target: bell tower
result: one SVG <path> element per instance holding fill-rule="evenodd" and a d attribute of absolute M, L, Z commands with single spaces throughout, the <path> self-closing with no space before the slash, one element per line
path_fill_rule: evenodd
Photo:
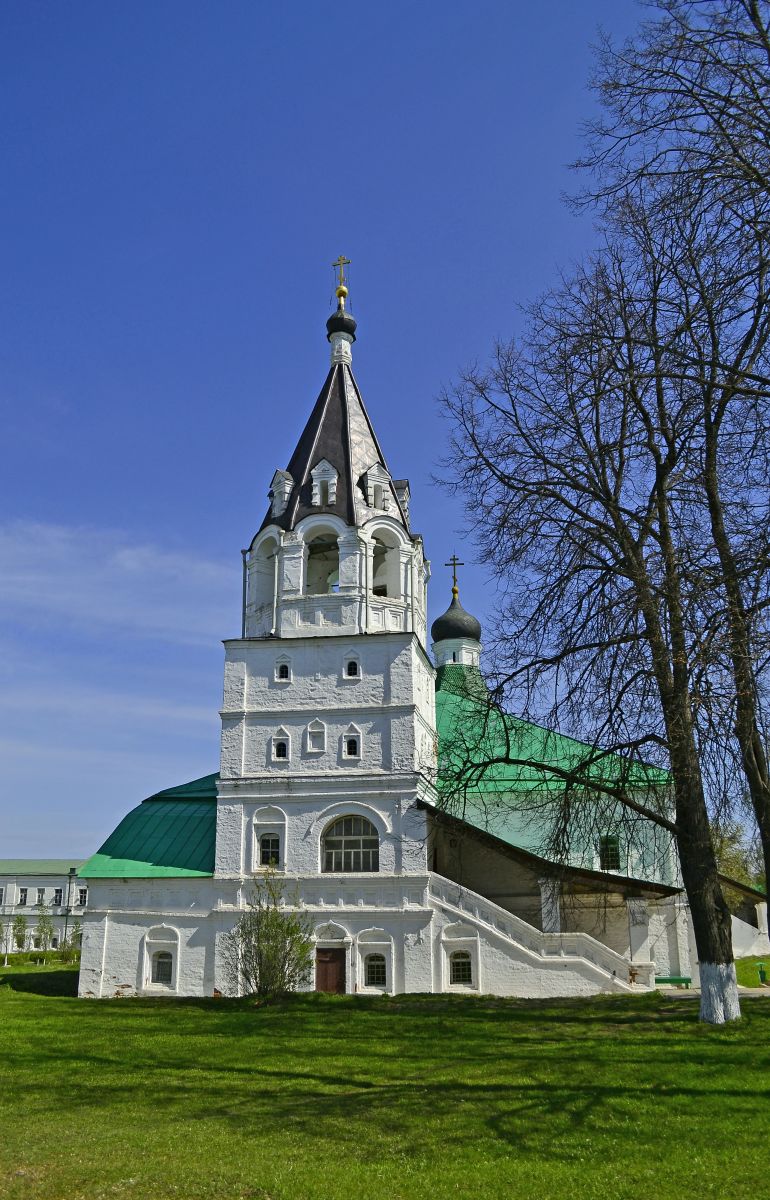
<path fill-rule="evenodd" d="M 352 348 L 356 335 L 356 321 L 344 306 L 348 292 L 339 262 L 341 281 L 337 288 L 338 308 L 327 321 L 327 337 L 331 347 L 331 368 L 287 467 L 274 472 L 269 493 L 270 506 L 245 556 L 243 631 L 246 638 L 328 636 L 389 632 L 413 632 L 426 645 L 426 586 L 429 573 L 420 537 L 409 529 L 409 481 L 392 478 L 352 372 Z"/>
<path fill-rule="evenodd" d="M 217 873 L 245 876 L 254 871 L 263 817 L 267 836 L 279 838 L 278 868 L 302 876 L 331 872 L 323 861 L 318 812 L 365 817 L 381 834 L 378 874 L 426 870 L 424 816 L 413 803 L 432 786 L 436 752 L 434 670 L 427 652 L 426 593 L 430 571 L 421 537 L 410 528 L 408 481 L 392 477 L 351 369 L 357 325 L 346 305 L 348 293 L 342 257 L 338 262 L 337 307 L 325 324 L 331 359 L 329 371 L 288 464 L 275 470 L 270 484 L 268 509 L 244 557 L 242 638 L 227 641 L 217 833 Z"/>

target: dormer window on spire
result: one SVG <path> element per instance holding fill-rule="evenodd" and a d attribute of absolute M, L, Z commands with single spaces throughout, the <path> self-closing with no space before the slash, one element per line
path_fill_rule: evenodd
<path fill-rule="evenodd" d="M 327 460 L 323 459 L 310 471 L 312 486 L 311 504 L 315 507 L 326 507 L 333 506 L 336 502 L 338 472 Z"/>
<path fill-rule="evenodd" d="M 294 480 L 289 472 L 277 469 L 272 479 L 269 494 L 271 502 L 271 517 L 276 518 L 282 515 L 288 504 L 294 484 Z"/>
<path fill-rule="evenodd" d="M 391 511 L 392 500 L 390 488 L 391 481 L 390 476 L 386 469 L 381 464 L 375 464 L 366 471 L 363 477 L 363 482 L 367 504 L 371 508 L 387 513 Z"/>

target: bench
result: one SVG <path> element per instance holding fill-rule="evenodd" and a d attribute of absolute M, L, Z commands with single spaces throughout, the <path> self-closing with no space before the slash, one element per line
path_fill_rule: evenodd
<path fill-rule="evenodd" d="M 667 985 L 683 987 L 689 989 L 692 981 L 691 977 L 679 976 L 655 976 L 655 985 Z"/>

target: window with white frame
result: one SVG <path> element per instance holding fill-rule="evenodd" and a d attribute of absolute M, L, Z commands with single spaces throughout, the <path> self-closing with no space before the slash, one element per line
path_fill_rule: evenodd
<path fill-rule="evenodd" d="M 280 728 L 272 739 L 272 755 L 273 761 L 280 762 L 287 762 L 290 758 L 290 739 L 289 735 L 285 729 Z"/>
<path fill-rule="evenodd" d="M 173 956 L 171 952 L 167 951 L 157 951 L 152 954 L 151 963 L 151 979 L 152 983 L 168 986 L 172 985 L 173 960 Z"/>
<path fill-rule="evenodd" d="M 343 757 L 349 759 L 361 759 L 361 731 L 354 725 L 349 725 L 343 736 Z"/>
<path fill-rule="evenodd" d="M 323 753 L 326 749 L 326 729 L 325 724 L 321 721 L 316 719 L 308 725 L 307 734 L 307 750 L 311 753 Z"/>
<path fill-rule="evenodd" d="M 322 871 L 328 873 L 361 872 L 379 872 L 379 836 L 377 830 L 369 820 L 361 816 L 349 815 L 337 819 L 326 830 L 322 839 Z"/>
<path fill-rule="evenodd" d="M 291 660 L 287 657 L 282 657 L 276 661 L 275 667 L 274 678 L 276 682 L 287 683 L 292 681 L 292 677 Z"/>
<path fill-rule="evenodd" d="M 45 891 L 45 887 L 38 887 L 36 890 L 36 902 L 39 906 L 44 903 Z"/>
<path fill-rule="evenodd" d="M 61 906 L 63 899 L 63 888 L 55 888 L 54 891 L 52 903 L 55 906 Z"/>
<path fill-rule="evenodd" d="M 5 891 L 4 887 L 0 886 L 0 906 L 4 904 L 5 895 Z"/>
<path fill-rule="evenodd" d="M 458 985 L 473 986 L 473 981 L 472 960 L 469 951 L 456 951 L 450 954 L 450 985 Z"/>
<path fill-rule="evenodd" d="M 88 891 L 87 887 L 80 887 L 78 890 L 78 906 L 82 907 L 86 905 L 88 896 Z"/>
<path fill-rule="evenodd" d="M 345 657 L 343 669 L 343 677 L 347 680 L 357 680 L 361 678 L 361 665 L 358 656 L 351 654 Z"/>
<path fill-rule="evenodd" d="M 259 843 L 259 858 L 260 866 L 265 867 L 277 867 L 280 863 L 280 836 L 276 833 L 265 833 L 260 836 Z"/>
<path fill-rule="evenodd" d="M 364 962 L 365 982 L 366 987 L 386 988 L 387 984 L 386 959 L 384 955 L 380 953 L 372 953 L 366 955 Z"/>
<path fill-rule="evenodd" d="M 27 887 L 19 887 L 19 893 L 18 906 L 26 906 L 28 899 L 28 891 Z"/>

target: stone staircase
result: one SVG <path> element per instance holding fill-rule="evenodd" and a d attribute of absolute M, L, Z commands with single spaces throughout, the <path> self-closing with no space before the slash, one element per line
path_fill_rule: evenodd
<path fill-rule="evenodd" d="M 651 990 L 655 987 L 655 965 L 648 961 L 630 961 L 589 935 L 581 932 L 544 933 L 481 895 L 436 873 L 430 873 L 428 891 L 429 903 L 451 919 L 475 926 L 484 939 L 512 952 L 512 959 L 525 962 L 537 970 L 555 974 L 569 972 L 571 978 L 579 977 L 593 991 L 632 993 Z M 554 995 L 567 994 L 573 989 L 558 990 L 558 981 L 554 979 Z"/>

